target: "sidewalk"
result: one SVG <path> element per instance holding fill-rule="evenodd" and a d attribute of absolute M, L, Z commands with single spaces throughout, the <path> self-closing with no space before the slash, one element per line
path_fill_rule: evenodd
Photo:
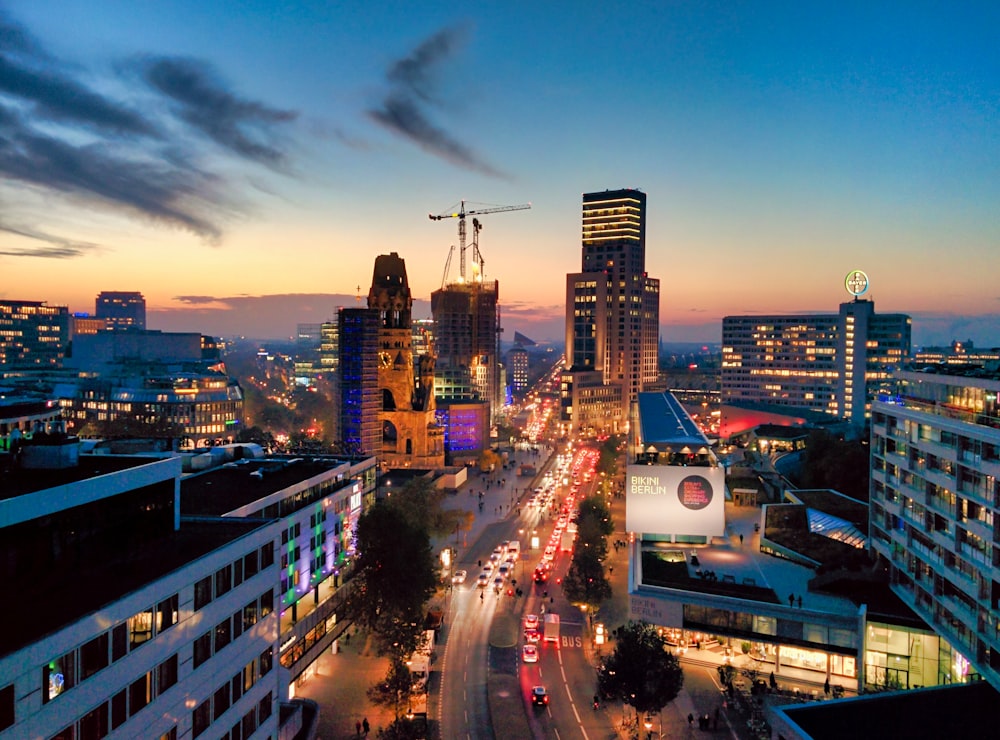
<path fill-rule="evenodd" d="M 339 652 L 335 654 L 328 650 L 314 663 L 311 676 L 296 687 L 296 696 L 314 700 L 320 707 L 317 736 L 326 740 L 345 740 L 358 737 L 355 723 L 367 718 L 371 727 L 370 737 L 375 737 L 379 728 L 387 727 L 394 719 L 394 710 L 375 706 L 367 699 L 367 689 L 385 675 L 388 666 L 387 659 L 376 656 L 370 640 L 362 633 L 355 634 L 352 629 L 352 638 L 339 640 Z"/>

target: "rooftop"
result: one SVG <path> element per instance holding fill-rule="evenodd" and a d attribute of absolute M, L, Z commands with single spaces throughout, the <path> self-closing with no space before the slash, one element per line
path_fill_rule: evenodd
<path fill-rule="evenodd" d="M 829 589 L 810 591 L 810 583 L 817 575 L 816 569 L 759 551 L 761 532 L 755 531 L 755 525 L 763 525 L 761 508 L 735 505 L 727 502 L 725 506 L 726 536 L 713 538 L 708 545 L 643 543 L 644 585 L 656 585 L 710 595 L 720 595 L 772 604 L 789 604 L 789 596 L 795 596 L 794 607 L 799 608 L 798 597 L 802 598 L 801 609 L 851 617 L 857 614 L 860 603 L 874 605 L 880 618 L 892 623 L 919 624 L 919 619 L 882 584 L 868 581 L 861 577 L 862 583 L 851 581 L 843 588 L 848 576 L 834 581 Z M 656 575 L 645 568 L 649 560 L 658 557 L 665 562 L 655 565 Z M 692 555 L 697 556 L 696 564 L 692 563 Z"/>
<path fill-rule="evenodd" d="M 221 516 L 248 505 L 260 499 L 345 465 L 344 479 L 347 480 L 347 470 L 353 461 L 347 458 L 319 457 L 270 457 L 258 459 L 246 459 L 182 478 L 181 486 L 181 516 Z"/>
<path fill-rule="evenodd" d="M 25 469 L 13 466 L 13 460 L 9 454 L 0 454 L 0 501 L 15 498 L 23 495 L 70 484 L 102 475 L 140 466 L 149 462 L 149 458 L 97 456 L 80 455 L 78 466 L 61 469 Z"/>
<path fill-rule="evenodd" d="M 912 740 L 947 738 L 979 738 L 992 737 L 996 731 L 996 719 L 991 707 L 996 707 L 1000 694 L 984 681 L 977 683 L 928 688 L 895 693 L 875 694 L 832 701 L 827 701 L 781 707 L 776 710 L 777 715 L 801 731 L 798 737 L 816 740 L 839 740 L 846 737 L 897 737 Z"/>
<path fill-rule="evenodd" d="M 660 450 L 679 452 L 686 446 L 694 450 L 708 446 L 708 442 L 698 426 L 689 416 L 679 401 L 669 392 L 663 393 L 638 393 L 639 429 L 639 437 L 644 447 L 653 446 Z"/>
<path fill-rule="evenodd" d="M 259 520 L 232 519 L 206 523 L 184 523 L 179 531 L 131 542 L 103 542 L 100 557 L 88 557 L 88 553 L 62 558 L 50 568 L 34 568 L 29 572 L 19 571 L 3 585 L 8 593 L 17 595 L 17 607 L 4 610 L 4 629 L 0 631 L 0 655 L 5 655 L 33 642 L 105 606 L 265 524 Z"/>

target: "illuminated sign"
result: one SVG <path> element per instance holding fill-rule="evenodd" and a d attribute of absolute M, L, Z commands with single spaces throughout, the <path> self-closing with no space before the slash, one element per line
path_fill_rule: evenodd
<path fill-rule="evenodd" d="M 858 270 L 854 270 L 848 274 L 845 280 L 845 286 L 848 292 L 853 296 L 857 298 L 866 293 L 869 288 L 869 279 L 865 272 Z"/>
<path fill-rule="evenodd" d="M 626 484 L 626 529 L 631 532 L 668 535 L 723 536 L 725 531 L 724 504 L 724 471 L 722 467 L 704 467 L 631 465 L 627 467 Z"/>

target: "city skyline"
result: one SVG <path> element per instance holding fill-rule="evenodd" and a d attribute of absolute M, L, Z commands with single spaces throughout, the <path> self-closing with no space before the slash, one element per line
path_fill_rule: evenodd
<path fill-rule="evenodd" d="M 1 0 L 0 150 L 0 296 L 90 311 L 101 290 L 135 290 L 146 295 L 150 328 L 269 338 L 290 337 L 297 323 L 327 320 L 369 283 L 374 256 L 396 250 L 409 263 L 415 318 L 429 317 L 429 294 L 439 287 L 458 221 L 426 218 L 467 204 L 533 204 L 530 211 L 487 215 L 480 241 L 488 279 L 499 280 L 503 333 L 558 341 L 564 333 L 564 276 L 578 268 L 580 193 L 634 186 L 648 195 L 647 270 L 662 279 L 662 341 L 720 341 L 723 315 L 832 311 L 847 298 L 843 278 L 854 269 L 867 271 L 878 311 L 912 314 L 915 345 L 972 339 L 982 346 L 1000 344 L 1000 295 L 990 281 L 997 267 L 1000 143 L 995 133 L 1000 66 L 990 38 L 999 10 L 988 4 L 838 8 L 838 14 L 771 3 L 746 9 L 705 6 L 662 9 L 655 4 L 572 12 L 567 4 L 461 10 L 445 3 L 409 8 L 330 9 L 322 3 L 275 11 L 270 3 L 179 2 L 169 5 Z"/>

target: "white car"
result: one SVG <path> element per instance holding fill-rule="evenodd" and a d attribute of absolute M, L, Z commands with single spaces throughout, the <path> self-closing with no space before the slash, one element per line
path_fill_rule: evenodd
<path fill-rule="evenodd" d="M 524 644 L 522 651 L 522 659 L 524 663 L 534 663 L 538 661 L 538 650 L 535 644 Z"/>
<path fill-rule="evenodd" d="M 525 629 L 537 629 L 539 621 L 538 616 L 534 614 L 527 614 L 524 619 L 524 623 Z"/>
<path fill-rule="evenodd" d="M 478 576 L 477 581 L 477 587 L 482 588 L 486 587 L 489 583 L 490 578 L 490 574 L 484 571 Z"/>
<path fill-rule="evenodd" d="M 457 570 L 454 574 L 452 578 L 452 584 L 464 584 L 466 580 L 467 576 L 467 570 Z"/>

